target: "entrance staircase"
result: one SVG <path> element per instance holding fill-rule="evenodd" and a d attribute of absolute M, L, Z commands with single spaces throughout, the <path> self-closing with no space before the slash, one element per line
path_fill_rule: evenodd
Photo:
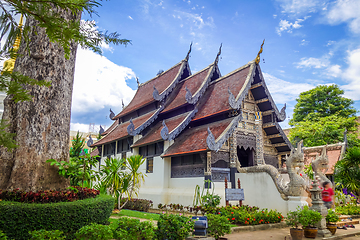
<path fill-rule="evenodd" d="M 340 218 L 339 222 L 338 222 L 335 224 L 339 227 L 341 227 L 345 226 L 345 227 L 353 225 L 353 226 L 357 227 L 355 228 L 360 228 L 360 226 L 355 226 L 359 224 L 359 219 L 352 219 L 351 216 L 343 215 L 341 215 Z"/>

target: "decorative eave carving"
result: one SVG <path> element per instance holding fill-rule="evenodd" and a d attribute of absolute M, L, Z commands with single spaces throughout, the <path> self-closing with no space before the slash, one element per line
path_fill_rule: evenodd
<path fill-rule="evenodd" d="M 268 89 L 264 80 L 264 78 L 261 71 L 260 67 L 257 66 L 257 68 L 259 72 L 259 74 L 262 84 L 263 87 L 271 105 L 274 110 L 275 114 L 277 118 L 278 122 L 281 122 L 285 120 L 286 118 L 286 111 L 285 113 L 286 107 L 286 103 L 284 106 L 281 110 L 280 113 L 273 99 L 272 98 L 270 93 Z"/>
<path fill-rule="evenodd" d="M 193 118 L 198 111 L 198 110 L 196 107 L 194 110 L 190 112 L 180 124 L 169 133 L 169 131 L 164 120 L 162 123 L 163 127 L 160 133 L 162 138 L 169 141 L 174 139 L 186 128 Z"/>
<path fill-rule="evenodd" d="M 210 68 L 210 69 L 206 77 L 198 90 L 196 91 L 194 95 L 193 95 L 187 87 L 185 87 L 186 93 L 185 97 L 186 101 L 190 104 L 196 104 L 201 97 L 205 92 L 209 85 L 214 73 L 217 73 L 221 78 L 221 75 L 217 65 L 213 64 Z"/>
<path fill-rule="evenodd" d="M 131 118 L 129 122 L 131 122 L 130 123 L 127 128 L 127 133 L 128 131 L 129 135 L 133 136 L 137 135 L 156 120 L 159 114 L 164 108 L 164 107 L 165 106 L 161 105 L 152 116 L 141 125 L 135 129 L 135 126 Z"/>
<path fill-rule="evenodd" d="M 183 74 L 185 69 L 187 69 L 190 74 L 191 74 L 190 68 L 186 59 L 185 58 L 182 62 L 181 68 L 171 84 L 161 93 L 157 90 L 155 86 L 153 86 L 154 89 L 153 94 L 153 98 L 157 101 L 162 101 L 165 97 L 169 95 L 181 79 L 181 77 Z"/>
<path fill-rule="evenodd" d="M 279 133 L 282 137 L 287 145 L 288 145 L 291 150 L 293 150 L 293 147 L 286 135 L 283 131 L 278 122 L 275 122 L 275 126 L 279 132 Z"/>
<path fill-rule="evenodd" d="M 113 119 L 115 116 L 115 115 L 113 111 L 112 111 L 110 107 L 110 112 L 109 117 L 111 120 L 115 120 Z"/>
<path fill-rule="evenodd" d="M 253 62 L 250 66 L 249 74 L 248 75 L 244 83 L 245 87 L 244 89 L 243 87 L 235 99 L 235 97 L 232 93 L 230 89 L 231 88 L 228 88 L 229 98 L 229 104 L 232 109 L 240 109 L 242 103 L 244 99 L 248 93 L 251 87 L 251 85 L 254 81 L 255 71 L 255 66 Z M 248 67 L 248 65 L 245 65 L 242 69 L 246 67 Z M 239 72 L 241 70 L 240 68 Z"/>
<path fill-rule="evenodd" d="M 238 125 L 239 123 L 242 119 L 242 111 L 240 111 L 239 115 L 234 118 L 229 125 L 224 131 L 218 138 L 217 141 L 215 138 L 210 129 L 209 127 L 208 130 L 207 128 L 208 134 L 206 141 L 207 145 L 210 150 L 215 151 L 217 152 L 225 142 L 230 136 Z"/>

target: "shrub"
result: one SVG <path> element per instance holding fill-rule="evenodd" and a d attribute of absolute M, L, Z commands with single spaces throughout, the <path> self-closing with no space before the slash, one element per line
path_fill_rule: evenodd
<path fill-rule="evenodd" d="M 161 214 L 157 224 L 158 227 L 156 232 L 156 236 L 159 240 L 160 239 L 182 240 L 189 236 L 189 233 L 193 231 L 194 225 L 194 223 L 190 218 L 182 216 L 172 214 L 168 215 Z"/>
<path fill-rule="evenodd" d="M 315 227 L 316 223 L 318 223 L 322 218 L 321 214 L 318 212 L 314 210 L 310 209 L 309 208 L 308 206 L 304 206 L 302 212 L 303 212 L 300 218 L 300 221 L 303 227 L 303 228 L 308 227 Z"/>
<path fill-rule="evenodd" d="M 326 217 L 326 221 L 328 224 L 333 223 L 337 223 L 335 222 L 339 221 L 339 215 L 332 210 L 333 209 L 328 209 L 328 213 Z"/>
<path fill-rule="evenodd" d="M 64 236 L 62 231 L 56 230 L 51 231 L 47 231 L 43 229 L 41 230 L 37 230 L 30 232 L 31 236 L 31 240 L 59 240 L 67 238 Z"/>
<path fill-rule="evenodd" d="M 8 239 L 6 235 L 0 230 L 0 240 L 7 240 Z"/>
<path fill-rule="evenodd" d="M 50 190 L 41 191 L 35 192 L 31 192 L 33 191 L 27 192 L 21 191 L 17 189 L 10 191 L 2 191 L 0 188 L 0 199 L 7 201 L 21 202 L 26 203 L 46 203 L 65 202 L 81 200 L 88 198 L 93 198 L 100 194 L 98 190 L 86 188 L 78 187 L 70 187 L 69 190 L 60 191 Z"/>
<path fill-rule="evenodd" d="M 127 202 L 123 208 L 124 209 L 134 210 L 148 212 L 149 209 L 153 206 L 153 202 L 150 200 L 142 199 L 138 199 L 132 198 Z M 128 198 L 122 198 L 121 201 L 121 205 L 123 205 L 127 199 Z M 115 205 L 115 209 L 117 206 L 118 205 Z"/>
<path fill-rule="evenodd" d="M 114 237 L 115 239 L 138 240 L 152 240 L 155 234 L 154 231 L 154 228 L 151 222 L 147 221 L 141 222 L 137 219 L 128 218 L 126 217 L 122 217 L 114 222 L 112 225 L 113 225 Z"/>
<path fill-rule="evenodd" d="M 90 198 L 72 202 L 66 202 L 42 204 L 24 203 L 4 201 L 0 201 L 0 222 L 1 230 L 5 232 L 9 239 L 26 239 L 30 238 L 29 231 L 39 230 L 43 229 L 50 230 L 58 230 L 62 231 L 67 235 L 71 236 L 80 228 L 91 223 L 97 223 L 102 224 L 107 223 L 112 211 L 114 203 L 114 199 L 110 196 L 104 195 L 100 195 L 95 198 Z"/>
<path fill-rule="evenodd" d="M 208 216 L 207 214 L 208 222 L 208 234 L 216 239 L 218 239 L 226 234 L 232 233 L 231 232 L 231 226 L 229 223 L 229 222 L 226 217 L 218 215 L 210 214 Z"/>
<path fill-rule="evenodd" d="M 112 239 L 113 237 L 113 233 L 111 227 L 107 225 L 104 225 L 92 223 L 92 224 L 85 226 L 78 230 L 75 234 L 76 239 L 83 240 L 105 240 Z"/>

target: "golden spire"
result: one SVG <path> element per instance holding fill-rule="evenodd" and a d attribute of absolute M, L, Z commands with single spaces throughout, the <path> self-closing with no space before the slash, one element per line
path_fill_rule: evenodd
<path fill-rule="evenodd" d="M 265 39 L 264 39 L 259 52 L 258 53 L 256 58 L 255 61 L 256 64 L 259 64 L 260 60 L 260 55 L 263 51 L 263 47 Z"/>
<path fill-rule="evenodd" d="M 8 72 L 12 73 L 12 71 L 13 71 L 16 59 L 16 53 L 18 50 L 20 46 L 21 41 L 21 37 L 23 21 L 23 16 L 21 13 L 21 15 L 18 27 L 20 28 L 20 35 L 19 33 L 14 43 L 12 50 L 11 58 L 5 61 L 3 66 L 3 70 L 1 74 L 3 74 L 3 72 Z"/>

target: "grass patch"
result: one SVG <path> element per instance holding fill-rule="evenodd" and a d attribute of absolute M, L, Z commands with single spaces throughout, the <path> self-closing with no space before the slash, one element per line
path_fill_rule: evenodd
<path fill-rule="evenodd" d="M 114 214 L 112 215 L 115 216 L 121 216 L 134 217 L 144 219 L 154 220 L 158 221 L 160 217 L 160 215 L 155 213 L 143 212 L 132 210 L 124 209 L 119 212 L 120 213 Z"/>

